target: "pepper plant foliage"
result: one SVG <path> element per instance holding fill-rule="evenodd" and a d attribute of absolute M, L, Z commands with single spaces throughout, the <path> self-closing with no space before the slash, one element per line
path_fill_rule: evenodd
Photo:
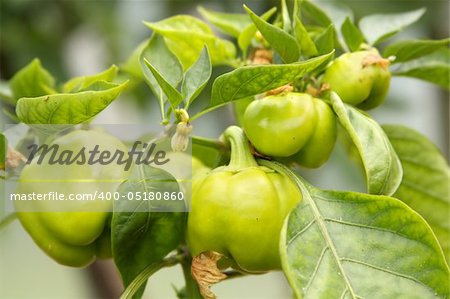
<path fill-rule="evenodd" d="M 281 5 L 259 15 L 245 5 L 241 14 L 213 11 L 203 7 L 197 9 L 203 19 L 187 15 L 178 15 L 156 22 L 144 22 L 151 32 L 150 37 L 139 46 L 126 62 L 94 75 L 74 78 L 59 86 L 37 58 L 20 70 L 7 82 L 2 82 L 0 93 L 4 116 L 17 123 L 57 125 L 51 133 L 80 124 L 87 124 L 123 92 L 130 91 L 140 82 L 146 82 L 159 104 L 162 124 L 169 127 L 173 124 L 202 126 L 201 117 L 214 109 L 233 102 L 237 110 L 241 103 L 259 99 L 279 88 L 289 88 L 289 92 L 308 93 L 323 100 L 331 108 L 343 134 L 339 134 L 338 139 L 345 139 L 358 156 L 365 174 L 367 193 L 320 190 L 300 177 L 285 160 L 258 154 L 258 164 L 289 178 L 302 193 L 302 200 L 287 216 L 279 233 L 279 262 L 296 298 L 450 298 L 449 274 L 450 248 L 450 207 L 448 162 L 428 139 L 412 129 L 397 125 L 379 125 L 361 106 L 349 104 L 343 96 L 321 81 L 328 70 L 343 54 L 364 51 L 375 51 L 378 60 L 391 76 L 407 76 L 430 82 L 446 89 L 450 87 L 449 38 L 440 40 L 414 39 L 392 41 L 392 37 L 418 20 L 426 11 L 422 9 L 396 14 L 373 14 L 356 21 L 350 8 L 336 3 L 316 3 L 298 0 L 290 7 L 282 0 Z M 143 207 L 140 213 L 114 212 L 111 221 L 112 254 L 126 288 L 122 298 L 134 298 L 142 296 L 148 277 L 161 268 L 179 263 L 183 266 L 187 287 L 177 292 L 180 298 L 210 298 L 214 296 L 200 280 L 199 287 L 190 275 L 191 260 L 185 238 L 188 213 L 160 213 Z M 230 143 L 193 136 L 193 155 L 210 168 L 223 166 L 230 157 Z M 133 179 L 118 188 L 119 192 L 153 189 L 152 179 L 166 175 L 155 169 L 137 166 L 130 171 Z M 20 151 L 20 141 L 10 145 L 2 133 L 0 151 L 2 180 L 10 174 L 5 170 L 14 147 Z M 201 111 L 193 111 L 191 106 L 211 80 L 209 100 Z M 211 79 L 214 67 L 224 65 L 232 69 Z M 236 257 L 227 256 L 236 259 L 235 269 L 242 270 Z M 269 55 L 261 61 L 260 52 Z"/>

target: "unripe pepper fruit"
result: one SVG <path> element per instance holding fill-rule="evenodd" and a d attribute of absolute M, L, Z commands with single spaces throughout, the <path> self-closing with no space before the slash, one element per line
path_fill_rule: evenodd
<path fill-rule="evenodd" d="M 192 207 L 188 217 L 187 242 L 192 255 L 196 256 L 203 252 L 212 251 L 219 252 L 232 261 L 235 267 L 241 270 L 249 272 L 262 272 L 281 268 L 279 253 L 279 237 L 284 220 L 288 213 L 302 198 L 300 191 L 296 185 L 287 177 L 269 168 L 258 165 L 249 150 L 248 141 L 240 127 L 233 126 L 224 131 L 224 136 L 231 145 L 231 157 L 229 165 L 217 168 L 208 173 L 197 178 L 193 185 Z"/>
<path fill-rule="evenodd" d="M 315 98 L 308 94 L 293 92 L 283 92 L 279 94 L 267 96 L 250 104 L 244 113 L 244 129 L 249 139 L 258 152 L 273 157 L 283 162 L 296 163 L 304 167 L 313 168 L 319 167 L 328 160 L 336 143 L 337 131 L 337 124 L 335 115 L 329 105 L 321 99 Z"/>
<path fill-rule="evenodd" d="M 72 206 L 67 206 L 68 209 L 75 207 L 80 211 L 51 211 L 56 203 L 42 201 L 32 202 L 15 201 L 18 218 L 25 229 L 40 248 L 57 262 L 64 265 L 76 267 L 85 267 L 94 261 L 96 257 L 107 257 L 111 255 L 108 248 L 109 229 L 107 223 L 110 219 L 110 213 L 106 211 L 111 207 L 112 201 L 97 201 L 79 201 L 76 207 L 71 201 Z M 48 164 L 50 154 L 46 154 L 42 164 L 38 164 L 36 158 L 24 168 L 20 176 L 17 189 L 17 193 L 28 194 L 32 193 L 43 194 L 54 192 L 67 195 L 72 194 L 103 192 L 113 192 L 116 188 L 128 175 L 123 166 L 113 163 L 106 165 L 84 163 L 80 165 L 76 164 L 68 165 Z M 59 145 L 58 152 L 69 151 L 77 152 L 85 146 L 85 154 L 92 150 L 97 144 L 99 152 L 107 150 L 113 153 L 117 150 L 127 153 L 128 149 L 124 144 L 114 137 L 100 131 L 90 130 L 92 131 L 78 130 L 58 138 L 48 146 Z M 40 184 L 34 181 L 41 180 Z"/>
<path fill-rule="evenodd" d="M 283 157 L 287 157 L 295 154 L 305 145 L 315 128 L 317 120 L 317 115 L 314 106 L 313 98 L 307 94 L 292 92 L 284 92 L 279 94 L 267 96 L 259 100 L 253 101 L 247 108 L 244 114 L 244 122 L 243 126 L 247 136 L 257 150 L 261 153 L 268 156 Z"/>
<path fill-rule="evenodd" d="M 314 132 L 305 145 L 301 150 L 291 157 L 292 161 L 297 163 L 302 166 L 309 168 L 317 168 L 324 164 L 329 158 L 333 150 L 337 137 L 337 120 L 330 106 L 322 100 L 315 98 L 313 98 L 315 109 L 317 113 L 317 123 Z"/>
<path fill-rule="evenodd" d="M 389 60 L 382 58 L 377 50 L 373 49 L 354 52 L 350 53 L 346 53 L 337 58 L 328 66 L 322 79 L 323 83 L 329 84 L 331 89 L 339 95 L 343 102 L 356 106 L 362 109 L 371 109 L 377 107 L 384 101 L 389 89 L 391 74 L 389 70 Z"/>

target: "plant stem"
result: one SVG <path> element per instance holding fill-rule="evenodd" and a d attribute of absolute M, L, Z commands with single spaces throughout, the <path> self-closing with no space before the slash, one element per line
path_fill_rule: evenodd
<path fill-rule="evenodd" d="M 190 256 L 189 258 L 185 258 L 181 265 L 182 265 L 183 272 L 185 280 L 186 287 L 186 292 L 187 298 L 194 299 L 202 299 L 202 297 L 200 294 L 197 283 L 196 282 L 193 278 L 191 274 L 191 261 Z"/>
<path fill-rule="evenodd" d="M 224 167 L 228 170 L 233 171 L 249 167 L 254 167 L 258 166 L 250 150 L 249 146 L 248 141 L 242 129 L 236 126 L 230 126 L 225 130 L 224 135 L 225 139 L 230 143 L 231 147 L 231 156 L 229 165 Z"/>
<path fill-rule="evenodd" d="M 0 221 L 0 230 L 6 227 L 15 220 L 17 219 L 17 214 L 15 212 L 8 215 Z"/>
<path fill-rule="evenodd" d="M 120 297 L 120 299 L 131 299 L 143 284 L 147 281 L 149 277 L 162 268 L 174 266 L 182 261 L 184 257 L 184 254 L 180 254 L 178 255 L 174 255 L 167 258 L 163 260 L 158 263 L 147 266 L 128 286 L 125 290 Z"/>
<path fill-rule="evenodd" d="M 228 103 L 224 103 L 223 105 L 220 105 L 207 108 L 195 114 L 194 116 L 190 117 L 190 122 L 192 122 L 201 116 L 210 112 Z"/>

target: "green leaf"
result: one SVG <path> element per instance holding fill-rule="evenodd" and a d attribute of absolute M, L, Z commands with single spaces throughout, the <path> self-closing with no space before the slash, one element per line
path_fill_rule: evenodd
<path fill-rule="evenodd" d="M 141 71 L 144 76 L 144 80 L 158 99 L 161 113 L 161 118 L 164 123 L 166 121 L 165 108 L 165 104 L 167 101 L 167 96 L 163 91 L 155 77 L 151 71 L 146 65 L 145 60 L 147 60 L 158 72 L 161 76 L 167 80 L 171 86 L 178 86 L 183 77 L 183 69 L 177 57 L 170 51 L 165 42 L 163 37 L 157 34 L 153 34 L 147 45 L 145 47 L 140 55 L 139 61 L 141 67 Z"/>
<path fill-rule="evenodd" d="M 72 93 L 87 89 L 91 85 L 96 82 L 100 81 L 104 81 L 108 82 L 113 81 L 116 76 L 118 71 L 118 67 L 113 64 L 110 68 L 100 73 L 93 75 L 77 77 L 70 80 L 65 83 L 62 90 L 63 93 Z"/>
<path fill-rule="evenodd" d="M 311 38 L 308 33 L 308 32 L 302 23 L 298 16 L 294 15 L 294 35 L 299 45 L 300 49 L 300 53 L 304 56 L 309 57 L 317 55 L 318 53 L 316 46 Z"/>
<path fill-rule="evenodd" d="M 423 8 L 412 11 L 403 13 L 391 14 L 376 14 L 367 16 L 362 18 L 359 23 L 359 27 L 363 33 L 367 40 L 370 45 L 375 45 L 391 37 L 416 21 L 427 11 Z"/>
<path fill-rule="evenodd" d="M 0 134 L 0 170 L 5 170 L 5 162 L 7 147 L 7 141 L 5 136 L 1 133 Z"/>
<path fill-rule="evenodd" d="M 172 52 L 176 54 L 186 71 L 189 67 L 193 64 L 206 44 L 210 53 L 211 59 L 213 65 L 226 64 L 235 59 L 236 50 L 233 44 L 229 41 L 216 37 L 210 27 L 200 20 L 188 15 L 178 15 L 154 23 L 144 22 L 144 24 L 159 34 L 165 37 L 168 46 Z"/>
<path fill-rule="evenodd" d="M 323 2 L 323 1 L 318 3 L 320 3 L 320 8 L 328 17 L 331 21 L 331 23 L 335 25 L 336 28 L 340 28 L 344 22 L 347 18 L 351 20 L 352 21 L 354 17 L 353 12 L 349 7 L 343 4 L 336 2 L 329 2 L 331 1 Z M 323 26 L 326 27 L 328 26 Z"/>
<path fill-rule="evenodd" d="M 267 22 L 262 18 L 258 16 L 246 6 L 244 4 L 244 7 L 250 16 L 252 20 L 260 32 L 273 48 L 281 57 L 285 63 L 289 63 L 296 62 L 299 58 L 300 53 L 299 50 L 299 46 L 295 38 L 286 32 L 279 28 Z"/>
<path fill-rule="evenodd" d="M 430 225 L 439 240 L 448 261 L 450 261 L 450 224 L 449 220 L 450 210 L 450 172 L 448 164 L 446 160 L 436 146 L 424 136 L 412 129 L 403 126 L 395 125 L 382 125 L 383 129 L 386 133 L 402 163 L 403 169 L 403 179 L 398 189 L 393 196 L 401 200 L 421 215 Z"/>
<path fill-rule="evenodd" d="M 206 9 L 200 6 L 197 9 L 202 16 L 204 18 L 224 33 L 236 38 L 252 23 L 248 15 L 244 14 L 238 14 L 218 12 Z"/>
<path fill-rule="evenodd" d="M 392 69 L 392 74 L 398 76 L 403 76 L 412 77 L 427 81 L 438 85 L 443 88 L 450 89 L 450 50 L 446 48 L 435 52 L 426 56 L 420 57 L 420 58 L 396 65 Z"/>
<path fill-rule="evenodd" d="M 23 97 L 35 97 L 45 95 L 54 92 L 54 79 L 48 71 L 42 67 L 41 63 L 39 59 L 34 59 L 32 62 L 20 70 L 11 78 L 10 82 L 10 86 L 15 99 L 17 100 Z"/>
<path fill-rule="evenodd" d="M 292 25 L 289 13 L 288 8 L 286 4 L 286 0 L 281 0 L 281 10 L 282 18 L 283 30 L 288 33 L 292 31 Z"/>
<path fill-rule="evenodd" d="M 146 59 L 167 81 L 170 85 L 175 87 L 179 85 L 183 78 L 183 72 L 182 67 L 176 56 L 170 51 L 165 42 L 163 37 L 157 34 L 153 34 L 147 45 L 143 50 L 140 57 L 141 69 L 146 82 L 158 98 L 161 98 L 161 89 L 157 81 L 145 62 Z"/>
<path fill-rule="evenodd" d="M 180 263 L 183 259 L 181 255 L 174 255 L 166 258 L 156 263 L 150 265 L 144 269 L 138 274 L 133 281 L 129 283 L 127 287 L 123 292 L 120 297 L 120 299 L 132 299 L 137 297 L 141 297 L 149 277 L 150 277 L 161 269 L 174 266 Z"/>
<path fill-rule="evenodd" d="M 401 182 L 402 176 L 402 167 L 399 159 L 388 139 L 386 135 L 381 128 L 373 119 L 354 108 L 343 103 L 336 93 L 332 92 L 331 95 L 332 106 L 342 126 L 348 134 L 359 153 L 364 167 L 368 192 L 372 194 L 392 195 L 397 189 Z"/>
<path fill-rule="evenodd" d="M 393 198 L 352 192 L 324 191 L 306 185 L 285 166 L 278 163 L 262 162 L 275 170 L 289 175 L 297 184 L 302 191 L 303 200 L 288 216 L 281 233 L 280 242 L 281 259 L 284 272 L 297 298 L 311 299 L 320 298 L 406 298 L 410 299 L 441 298 L 448 298 L 450 273 L 441 250 L 433 233 L 423 218 L 403 203 Z"/>
<path fill-rule="evenodd" d="M 300 19 L 300 4 L 302 0 L 294 0 L 293 15 L 294 22 L 296 17 Z"/>
<path fill-rule="evenodd" d="M 219 76 L 214 82 L 212 88 L 212 93 L 209 108 L 221 106 L 229 102 L 262 93 L 267 91 L 289 83 L 316 69 L 329 60 L 333 56 L 334 52 L 314 58 L 301 62 L 291 64 L 273 65 L 254 65 L 241 67 L 231 72 Z"/>
<path fill-rule="evenodd" d="M 192 155 L 199 160 L 206 166 L 211 169 L 228 162 L 230 158 L 230 148 L 223 143 L 217 140 L 213 140 L 202 137 L 196 136 L 192 136 Z"/>
<path fill-rule="evenodd" d="M 325 2 L 322 1 L 317 3 L 320 5 L 320 9 L 326 14 L 331 21 L 332 24 L 334 24 L 334 28 L 338 29 L 341 28 L 347 17 L 352 21 L 354 16 L 353 17 L 353 12 L 350 8 L 343 4 L 337 2 L 333 2 L 329 1 Z M 339 42 L 337 46 L 342 46 L 339 44 L 345 45 L 343 36 L 341 32 L 337 30 L 337 37 Z M 323 26 L 328 28 L 329 26 Z"/>
<path fill-rule="evenodd" d="M 317 49 L 319 54 L 323 54 L 328 53 L 334 49 L 335 45 L 335 33 L 334 26 L 330 25 L 325 31 L 316 38 L 315 43 Z"/>
<path fill-rule="evenodd" d="M 208 51 L 206 47 L 205 47 L 196 62 L 186 72 L 182 86 L 182 93 L 186 103 L 186 109 L 200 93 L 204 88 L 209 80 L 212 72 L 212 68 Z"/>
<path fill-rule="evenodd" d="M 398 63 L 407 61 L 421 57 L 429 54 L 433 52 L 442 48 L 448 48 L 450 42 L 450 38 L 439 40 L 420 40 L 416 39 L 410 40 L 403 40 L 392 44 L 386 47 L 383 53 L 383 57 L 395 56 L 395 59 L 393 63 Z"/>
<path fill-rule="evenodd" d="M 91 90 L 67 94 L 62 93 L 30 98 L 22 98 L 17 102 L 16 113 L 20 120 L 27 124 L 79 124 L 88 121 L 108 106 L 127 86 L 127 82 L 120 84 L 109 83 L 101 81 L 90 86 Z"/>
<path fill-rule="evenodd" d="M 144 80 L 143 71 L 142 73 L 140 59 L 142 54 L 147 46 L 148 46 L 149 40 L 144 40 L 136 47 L 124 63 L 120 64 L 119 68 L 121 72 L 124 72 L 139 80 Z"/>
<path fill-rule="evenodd" d="M 312 2 L 304 0 L 301 0 L 300 7 L 302 12 L 304 13 L 317 23 L 323 27 L 328 27 L 332 22 L 330 18 L 324 11 L 314 4 Z"/>
<path fill-rule="evenodd" d="M 253 22 L 245 28 L 241 33 L 238 38 L 238 43 L 239 47 L 243 53 L 243 57 L 247 57 L 247 49 L 249 46 L 257 31 L 257 29 Z M 266 21 L 277 11 L 276 7 L 273 7 L 261 16 L 261 20 L 262 19 Z"/>
<path fill-rule="evenodd" d="M 114 260 L 120 272 L 125 288 L 148 266 L 159 263 L 164 257 L 179 245 L 184 234 L 185 213 L 173 212 L 158 212 L 159 207 L 168 203 L 161 201 L 130 201 L 125 199 L 114 202 L 114 211 L 112 219 L 112 247 Z M 134 166 L 129 179 L 119 187 L 118 192 L 126 196 L 130 192 L 134 193 L 141 192 L 175 192 L 176 180 L 168 173 L 163 170 L 149 166 Z M 138 294 L 140 298 L 145 287 L 145 283 Z"/>
<path fill-rule="evenodd" d="M 167 81 L 162 75 L 148 60 L 144 58 L 144 61 L 147 66 L 150 70 L 157 82 L 160 87 L 165 94 L 173 110 L 175 110 L 178 105 L 182 102 L 183 98 L 180 92 Z"/>
<path fill-rule="evenodd" d="M 345 42 L 349 48 L 352 52 L 357 51 L 360 47 L 360 46 L 364 41 L 364 37 L 362 33 L 359 29 L 359 28 L 355 26 L 351 20 L 347 17 L 341 27 L 341 32 L 345 41 Z"/>

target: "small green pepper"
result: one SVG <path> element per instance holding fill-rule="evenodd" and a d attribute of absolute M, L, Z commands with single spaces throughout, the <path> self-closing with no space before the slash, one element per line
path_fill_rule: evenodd
<path fill-rule="evenodd" d="M 321 99 L 314 98 L 308 94 L 293 92 L 284 92 L 279 94 L 268 96 L 260 100 L 256 100 L 249 105 L 244 115 L 244 129 L 250 141 L 258 152 L 268 156 L 274 157 L 285 162 L 294 162 L 309 168 L 317 168 L 327 161 L 330 156 L 336 141 L 337 131 L 336 118 L 330 106 Z"/>
<path fill-rule="evenodd" d="M 315 129 L 308 141 L 303 148 L 292 157 L 292 160 L 300 165 L 310 168 L 317 168 L 324 164 L 329 158 L 336 142 L 337 136 L 337 123 L 335 115 L 329 105 L 320 99 L 314 98 L 314 104 L 318 117 Z"/>
<path fill-rule="evenodd" d="M 329 84 L 331 89 L 339 95 L 343 102 L 356 106 L 362 109 L 371 109 L 376 107 L 383 103 L 389 89 L 391 75 L 389 69 L 389 60 L 382 58 L 376 49 L 360 51 L 350 53 L 346 53 L 334 60 L 326 70 L 322 80 L 323 83 Z"/>
<path fill-rule="evenodd" d="M 93 262 L 96 257 L 106 257 L 110 256 L 108 245 L 110 234 L 106 224 L 110 220 L 108 209 L 112 206 L 112 201 L 102 201 L 98 199 L 94 201 L 81 201 L 74 203 L 79 211 L 50 211 L 55 203 L 50 201 L 41 201 L 29 202 L 15 201 L 18 218 L 25 229 L 40 248 L 57 262 L 68 266 L 81 267 L 86 266 Z M 128 173 L 123 166 L 116 163 L 102 165 L 98 163 L 74 163 L 70 165 L 50 164 L 49 160 L 52 155 L 46 154 L 41 164 L 37 162 L 40 160 L 36 158 L 24 168 L 20 176 L 16 193 L 27 194 L 45 194 L 52 192 L 63 194 L 67 197 L 71 194 L 92 194 L 106 192 L 114 192 L 119 184 L 126 179 Z M 98 151 L 109 151 L 113 153 L 117 150 L 127 153 L 128 149 L 123 143 L 111 135 L 98 131 L 77 130 L 58 138 L 52 142 L 49 147 L 57 144 L 59 153 L 72 151 L 76 153 L 84 147 L 86 154 L 97 146 Z M 36 184 L 36 180 L 42 181 Z"/>
<path fill-rule="evenodd" d="M 279 253 L 279 236 L 285 218 L 292 208 L 303 198 L 296 185 L 286 176 L 266 167 L 258 165 L 251 154 L 243 130 L 233 125 L 225 131 L 224 136 L 231 145 L 231 162 L 226 166 L 219 167 L 206 174 L 197 177 L 193 185 L 192 209 L 188 217 L 187 242 L 192 255 L 196 256 L 203 252 L 212 251 L 219 252 L 232 261 L 235 267 L 241 270 L 249 272 L 261 272 L 281 268 Z"/>
<path fill-rule="evenodd" d="M 312 97 L 306 94 L 291 92 L 285 92 L 275 95 L 270 95 L 259 100 L 253 101 L 247 108 L 244 115 L 244 129 L 247 136 L 257 150 L 261 153 L 268 156 L 287 157 L 296 153 L 305 145 L 315 128 L 317 120 L 317 116 Z"/>

